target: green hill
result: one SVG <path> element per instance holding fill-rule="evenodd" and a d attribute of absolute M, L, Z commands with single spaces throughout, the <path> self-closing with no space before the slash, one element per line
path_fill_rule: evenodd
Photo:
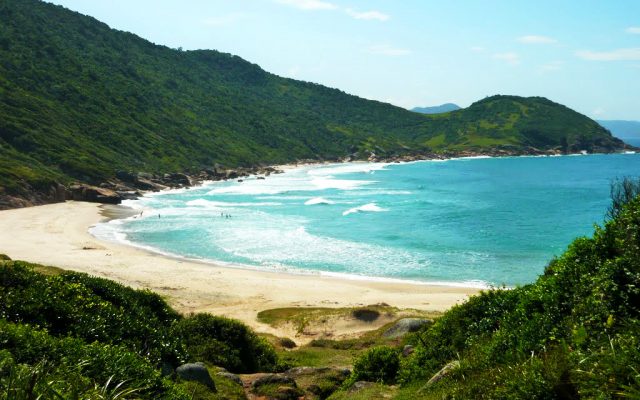
<path fill-rule="evenodd" d="M 0 194 L 24 196 L 30 193 L 49 193 L 54 182 L 78 181 L 96 184 L 114 176 L 118 170 L 159 173 L 196 171 L 217 163 L 230 167 L 291 162 L 300 159 L 368 158 L 374 152 L 378 158 L 462 151 L 523 153 L 540 150 L 574 151 L 584 149 L 607 152 L 623 149 L 624 144 L 590 119 L 543 98 L 496 96 L 479 101 L 466 109 L 433 116 L 423 115 L 384 103 L 367 100 L 321 85 L 278 77 L 238 57 L 211 50 L 181 51 L 157 45 L 129 33 L 114 30 L 93 18 L 36 0 L 4 0 L 0 1 L 0 181 Z"/>
<path fill-rule="evenodd" d="M 627 139 L 636 139 L 640 138 L 640 121 L 614 120 L 598 120 L 597 122 L 602 126 L 609 130 L 612 134 L 619 138 Z"/>

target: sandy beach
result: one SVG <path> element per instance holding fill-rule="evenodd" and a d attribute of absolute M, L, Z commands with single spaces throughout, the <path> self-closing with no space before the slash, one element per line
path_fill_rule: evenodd
<path fill-rule="evenodd" d="M 477 293 L 479 289 L 454 287 L 344 279 L 329 277 L 266 272 L 170 258 L 133 247 L 99 240 L 87 232 L 91 226 L 105 219 L 105 209 L 98 203 L 70 202 L 10 210 L 0 211 L 0 251 L 14 259 L 55 266 L 111 279 L 136 288 L 146 288 L 165 296 L 173 307 L 184 313 L 204 311 L 239 319 L 259 331 L 279 335 L 288 334 L 256 321 L 256 314 L 262 310 L 283 307 L 349 307 L 381 303 L 385 303 L 395 307 L 434 311 L 443 311 Z"/>

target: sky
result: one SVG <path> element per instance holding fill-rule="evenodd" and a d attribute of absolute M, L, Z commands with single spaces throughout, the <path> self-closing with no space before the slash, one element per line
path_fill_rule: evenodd
<path fill-rule="evenodd" d="M 498 94 L 548 97 L 595 119 L 640 120 L 640 0 L 552 0 L 458 0 L 454 1 L 412 0 L 96 0 L 55 0 L 54 3 L 96 18 L 116 29 L 132 32 L 152 42 L 183 50 L 212 49 L 237 55 L 277 75 L 323 84 L 362 97 L 391 103 L 402 107 L 431 106 L 452 102 L 464 107 L 487 96 Z"/>

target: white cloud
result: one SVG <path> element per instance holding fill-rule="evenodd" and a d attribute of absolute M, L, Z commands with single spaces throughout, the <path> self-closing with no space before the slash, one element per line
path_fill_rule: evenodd
<path fill-rule="evenodd" d="M 474 46 L 470 48 L 470 50 L 477 53 L 481 53 L 485 51 L 485 48 L 481 46 Z"/>
<path fill-rule="evenodd" d="M 626 32 L 632 34 L 640 34 L 640 27 L 630 27 L 626 29 Z"/>
<path fill-rule="evenodd" d="M 338 8 L 335 4 L 320 0 L 274 0 L 278 3 L 294 7 L 299 9 L 306 10 L 333 10 Z"/>
<path fill-rule="evenodd" d="M 617 49 L 609 51 L 597 52 L 588 50 L 580 51 L 575 52 L 576 56 L 586 60 L 593 61 L 619 61 L 640 60 L 640 48 L 624 48 L 622 49 Z"/>
<path fill-rule="evenodd" d="M 550 72 L 557 71 L 562 69 L 564 65 L 564 61 L 552 61 L 545 64 L 544 64 L 540 67 L 540 71 L 544 73 L 546 72 Z"/>
<path fill-rule="evenodd" d="M 517 37 L 517 41 L 522 43 L 529 44 L 550 44 L 557 43 L 557 40 L 553 38 L 545 36 L 537 35 L 526 35 L 518 38 Z"/>
<path fill-rule="evenodd" d="M 498 53 L 493 55 L 493 58 L 499 60 L 504 61 L 510 65 L 514 66 L 520 64 L 520 59 L 518 54 L 513 52 L 508 52 L 504 53 Z"/>
<path fill-rule="evenodd" d="M 356 19 L 366 20 L 370 20 L 387 21 L 390 17 L 390 16 L 379 11 L 373 10 L 369 11 L 359 12 L 350 8 L 345 9 L 345 11 L 348 15 Z"/>
<path fill-rule="evenodd" d="M 593 109 L 592 115 L 593 115 L 597 117 L 601 116 L 607 112 L 601 107 L 597 107 L 594 111 Z"/>
<path fill-rule="evenodd" d="M 411 52 L 409 49 L 399 48 L 394 47 L 388 44 L 381 44 L 379 45 L 375 45 L 368 48 L 367 51 L 368 53 L 387 56 L 405 56 L 411 54 Z"/>
<path fill-rule="evenodd" d="M 203 24 L 214 27 L 225 26 L 231 25 L 246 17 L 246 14 L 236 13 L 232 13 L 230 14 L 224 15 L 206 18 L 203 20 Z"/>

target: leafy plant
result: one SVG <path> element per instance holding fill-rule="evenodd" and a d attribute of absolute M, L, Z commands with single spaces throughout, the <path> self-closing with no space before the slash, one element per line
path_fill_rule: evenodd
<path fill-rule="evenodd" d="M 264 339 L 259 337 L 246 326 L 238 321 L 203 313 L 199 313 L 181 320 L 173 327 L 172 334 L 181 338 L 193 360 L 204 361 L 214 365 L 221 366 L 233 372 L 245 373 L 261 371 L 273 371 L 278 369 L 278 358 L 273 347 Z"/>
<path fill-rule="evenodd" d="M 388 346 L 379 346 L 371 349 L 366 352 L 357 359 L 354 364 L 352 375 L 349 379 L 350 383 L 363 380 L 364 381 L 376 382 L 388 384 L 395 383 L 400 365 L 399 354 L 398 350 Z"/>

